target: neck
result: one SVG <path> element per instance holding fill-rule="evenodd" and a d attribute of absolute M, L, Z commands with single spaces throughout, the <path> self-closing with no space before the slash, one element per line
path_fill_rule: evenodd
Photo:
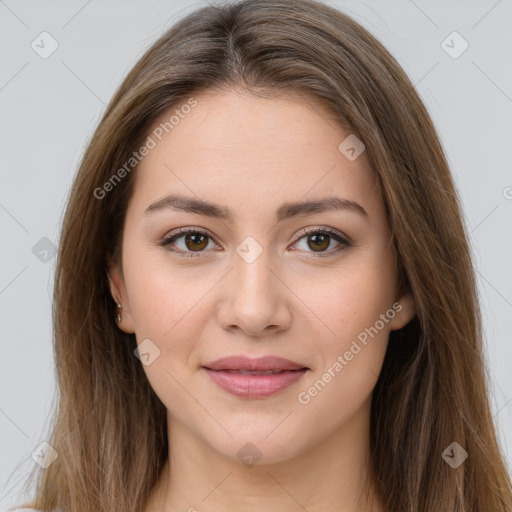
<path fill-rule="evenodd" d="M 174 418 L 168 416 L 169 459 L 145 512 L 254 512 L 264 510 L 268 512 L 290 512 L 300 510 L 311 512 L 334 510 L 341 512 L 384 512 L 375 497 L 370 495 L 367 484 L 369 448 L 369 400 L 341 429 L 326 436 L 322 441 L 303 453 L 296 454 L 291 458 L 275 464 L 246 466 L 219 453 Z"/>

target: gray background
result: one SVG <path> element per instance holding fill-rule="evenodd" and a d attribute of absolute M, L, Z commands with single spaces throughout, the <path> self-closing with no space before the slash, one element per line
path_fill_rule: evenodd
<path fill-rule="evenodd" d="M 0 213 L 2 248 L 0 255 L 0 316 L 2 368 L 0 381 L 0 508 L 20 502 L 23 480 L 34 463 L 30 454 L 44 438 L 43 427 L 50 410 L 55 384 L 51 334 L 51 295 L 55 262 L 51 245 L 56 243 L 65 200 L 83 150 L 106 105 L 123 78 L 144 51 L 178 17 L 207 3 L 183 1 L 120 1 L 80 0 L 53 2 L 0 0 L 0 49 L 1 162 Z M 431 113 L 442 140 L 460 193 L 473 249 L 483 309 L 487 357 L 492 381 L 492 405 L 499 431 L 499 437 L 508 462 L 512 467 L 512 390 L 510 319 L 512 315 L 512 279 L 509 266 L 512 259 L 512 177 L 510 164 L 512 97 L 511 45 L 512 0 L 451 1 L 402 0 L 361 2 L 340 0 L 328 2 L 351 15 L 384 43 L 410 76 Z M 30 46 L 44 30 L 59 44 L 57 50 L 45 60 Z M 470 46 L 455 58 L 465 46 L 452 32 L 457 31 Z M 50 48 L 50 40 L 46 38 L 45 49 Z"/>

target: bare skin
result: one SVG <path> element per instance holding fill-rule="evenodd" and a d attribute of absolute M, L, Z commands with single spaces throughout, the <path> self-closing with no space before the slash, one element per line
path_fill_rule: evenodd
<path fill-rule="evenodd" d="M 260 99 L 248 93 L 209 91 L 194 96 L 199 103 L 143 160 L 137 170 L 135 191 L 128 208 L 123 239 L 122 268 L 110 264 L 111 293 L 122 305 L 121 330 L 136 334 L 138 345 L 147 338 L 161 353 L 144 369 L 151 385 L 168 410 L 169 462 L 144 512 L 302 511 L 385 512 L 380 503 L 364 490 L 368 467 L 371 395 L 381 369 L 390 331 L 405 326 L 416 313 L 411 295 L 399 296 L 398 277 L 390 242 L 391 233 L 373 172 L 369 169 L 364 152 L 352 162 L 337 147 L 348 136 L 315 101 L 298 96 L 288 99 Z M 278 355 L 310 368 L 296 383 L 266 398 L 246 398 L 233 395 L 216 385 L 201 366 L 220 357 L 242 354 L 251 357 Z M 275 211 L 285 202 L 317 200 L 329 196 L 336 196 L 359 203 L 368 215 L 349 209 L 310 213 L 276 222 Z M 172 193 L 209 201 L 233 210 L 233 221 L 167 208 L 145 213 L 145 208 Z M 185 235 L 164 247 L 161 240 L 188 226 L 207 233 L 206 239 L 187 240 Z M 351 242 L 346 246 L 324 232 L 324 238 L 301 232 L 304 227 L 330 228 Z M 247 443 L 253 443 L 260 457 L 254 465 L 245 465 L 237 453 Z M 262 250 L 252 262 L 245 260 L 236 249 L 249 235 L 254 240 L 249 251 Z M 361 333 L 377 324 L 378 332 L 361 344 Z M 345 357 L 355 340 L 360 350 Z M 319 379 L 326 385 L 308 392 Z M 170 249 L 193 254 L 183 258 Z M 346 364 L 334 367 L 339 355 Z"/>

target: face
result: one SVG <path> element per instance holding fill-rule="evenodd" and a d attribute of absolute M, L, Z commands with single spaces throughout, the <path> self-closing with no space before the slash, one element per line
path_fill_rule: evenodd
<path fill-rule="evenodd" d="M 234 459 L 242 446 L 252 442 L 261 454 L 260 464 L 283 461 L 310 450 L 346 427 L 367 408 L 384 358 L 390 330 L 402 328 L 415 314 L 410 296 L 399 296 L 389 228 L 374 174 L 368 167 L 364 151 L 356 158 L 359 146 L 344 141 L 349 133 L 342 130 L 322 107 L 311 98 L 263 99 L 244 93 L 211 91 L 195 95 L 195 107 L 183 109 L 167 135 L 158 128 L 176 109 L 159 119 L 149 134 L 156 143 L 137 167 L 135 189 L 126 214 L 122 251 L 122 268 L 112 262 L 110 269 L 112 295 L 122 304 L 121 330 L 135 334 L 148 381 L 168 410 L 169 423 L 176 424 L 212 450 Z M 333 198 L 327 207 L 290 207 L 292 203 L 320 202 Z M 216 208 L 191 207 L 187 199 L 215 204 Z M 168 195 L 185 197 L 179 204 Z"/>

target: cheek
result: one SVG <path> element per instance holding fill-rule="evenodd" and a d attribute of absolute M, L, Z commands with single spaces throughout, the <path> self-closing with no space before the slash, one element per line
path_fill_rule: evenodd
<path fill-rule="evenodd" d="M 355 404 L 371 392 L 380 371 L 387 347 L 390 323 L 395 313 L 392 307 L 394 286 L 392 267 L 386 267 L 378 262 L 372 265 L 362 257 L 357 265 L 347 268 L 337 282 L 332 282 L 325 288 L 323 294 L 317 294 L 317 303 L 311 308 L 320 312 L 319 316 L 327 327 L 325 336 L 318 336 L 315 341 L 315 348 L 321 356 L 321 362 L 308 384 L 313 380 L 317 383 L 316 388 L 323 398 L 317 401 L 342 399 L 345 405 Z M 315 395 L 316 391 L 312 389 L 310 394 Z"/>
<path fill-rule="evenodd" d="M 129 293 L 130 307 L 137 334 L 147 337 L 153 337 L 165 345 L 174 339 L 183 337 L 185 331 L 192 329 L 199 324 L 197 320 L 199 315 L 203 310 L 201 300 L 206 290 L 213 285 L 199 275 L 192 267 L 176 270 L 165 257 L 161 255 L 162 248 L 154 248 L 149 252 L 139 251 L 139 253 L 132 252 L 127 258 L 125 266 L 126 283 Z"/>
<path fill-rule="evenodd" d="M 353 294 L 329 303 L 329 309 L 324 310 L 326 318 L 335 334 L 318 338 L 315 342 L 315 348 L 321 356 L 319 364 L 298 391 L 297 400 L 308 417 L 318 416 L 323 418 L 328 410 L 329 421 L 321 426 L 326 431 L 349 420 L 370 397 L 378 378 L 386 352 L 389 336 L 389 323 L 393 316 L 393 311 L 375 289 L 373 295 L 361 295 Z"/>
<path fill-rule="evenodd" d="M 330 279 L 321 290 L 317 290 L 314 308 L 320 312 L 319 316 L 329 328 L 330 335 L 326 337 L 329 345 L 333 345 L 332 340 L 338 340 L 338 349 L 342 348 L 342 345 L 357 337 L 360 333 L 374 325 L 377 320 L 390 309 L 393 300 L 394 286 L 394 273 L 389 261 L 379 261 L 375 258 L 366 258 L 364 256 L 352 265 L 348 265 L 339 272 L 339 278 Z M 379 330 L 386 330 L 379 323 Z"/>

